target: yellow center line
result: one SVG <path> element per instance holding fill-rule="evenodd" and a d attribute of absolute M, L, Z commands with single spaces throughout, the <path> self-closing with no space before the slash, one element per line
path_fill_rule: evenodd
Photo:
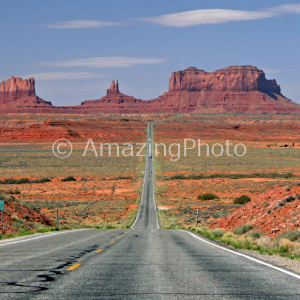
<path fill-rule="evenodd" d="M 109 242 L 112 244 L 116 242 L 114 241 Z"/>
<path fill-rule="evenodd" d="M 79 263 L 75 264 L 67 269 L 69 271 L 71 271 L 77 268 L 82 265 L 82 263 Z"/>
<path fill-rule="evenodd" d="M 105 249 L 100 249 L 96 250 L 97 253 L 99 253 L 103 251 Z"/>

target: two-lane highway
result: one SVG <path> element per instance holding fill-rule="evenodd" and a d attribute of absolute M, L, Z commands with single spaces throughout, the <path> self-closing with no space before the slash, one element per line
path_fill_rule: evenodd
<path fill-rule="evenodd" d="M 154 183 L 152 156 L 148 149 L 142 198 L 137 219 L 130 230 L 86 230 L 65 232 L 12 244 L 9 240 L 6 245 L 0 244 L 0 299 L 300 299 L 300 276 L 272 266 L 256 260 L 202 238 L 181 230 L 159 230 L 153 189 Z M 152 127 L 150 124 L 148 141 L 152 143 Z"/>
<path fill-rule="evenodd" d="M 146 165 L 144 175 L 144 180 L 143 184 L 142 197 L 138 212 L 137 217 L 134 223 L 131 227 L 133 229 L 159 229 L 159 225 L 156 206 L 155 202 L 154 187 L 154 178 L 153 157 L 152 150 L 153 144 L 152 139 L 153 133 L 152 122 L 148 126 L 148 138 L 146 158 Z"/>

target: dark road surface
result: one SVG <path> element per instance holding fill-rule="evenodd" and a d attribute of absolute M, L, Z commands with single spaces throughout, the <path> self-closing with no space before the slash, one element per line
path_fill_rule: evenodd
<path fill-rule="evenodd" d="M 300 299 L 300 275 L 287 274 L 281 269 L 277 269 L 238 255 L 232 251 L 206 240 L 201 240 L 187 232 L 178 230 L 161 230 L 158 223 L 153 191 L 153 167 L 151 153 L 148 152 L 142 201 L 137 218 L 131 229 L 109 230 L 84 230 L 60 232 L 35 238 L 29 237 L 23 238 L 16 243 L 8 240 L 0 243 L 0 299 Z"/>

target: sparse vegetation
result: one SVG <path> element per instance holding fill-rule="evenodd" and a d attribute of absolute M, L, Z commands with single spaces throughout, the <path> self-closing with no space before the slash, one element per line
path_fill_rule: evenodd
<path fill-rule="evenodd" d="M 251 201 L 251 198 L 249 196 L 245 195 L 241 195 L 240 197 L 236 197 L 234 200 L 234 204 L 238 204 L 242 205 L 247 203 Z"/>
<path fill-rule="evenodd" d="M 51 179 L 47 178 L 44 178 L 31 180 L 28 178 L 15 179 L 13 178 L 6 178 L 8 179 L 0 180 L 0 184 L 19 184 L 36 183 L 42 183 L 51 182 Z"/>
<path fill-rule="evenodd" d="M 294 233 L 283 234 L 276 237 L 278 238 L 273 239 L 262 232 L 257 232 L 245 233 L 238 236 L 235 232 L 217 228 L 218 229 L 210 229 L 207 227 L 203 227 L 198 228 L 192 227 L 183 227 L 178 225 L 177 228 L 182 229 L 188 230 L 192 232 L 196 232 L 209 239 L 216 240 L 228 245 L 236 249 L 245 249 L 250 250 L 257 251 L 261 254 L 266 254 L 271 255 L 278 254 L 285 257 L 293 259 L 300 259 L 300 243 L 297 239 L 296 241 L 294 237 L 299 235 Z M 285 237 L 287 236 L 295 241 L 293 241 Z M 168 229 L 173 229 L 172 227 L 168 227 Z"/>
<path fill-rule="evenodd" d="M 64 182 L 72 181 L 76 181 L 76 180 L 73 176 L 69 176 L 67 177 L 62 179 L 61 181 Z"/>
<path fill-rule="evenodd" d="M 234 231 L 235 234 L 240 235 L 244 234 L 253 229 L 253 225 L 251 224 L 244 224 L 246 225 L 242 225 L 236 228 Z"/>
<path fill-rule="evenodd" d="M 2 193 L 0 193 L 0 200 L 8 201 L 12 201 L 10 200 L 14 199 L 10 196 L 6 195 Z"/>
<path fill-rule="evenodd" d="M 193 175 L 188 175 L 186 176 L 181 174 L 177 174 L 165 179 L 172 180 L 198 180 L 205 179 L 226 178 L 233 179 L 254 178 L 269 178 L 273 179 L 278 178 L 289 178 L 296 177 L 296 175 L 290 172 L 286 173 L 281 173 L 274 172 L 270 173 L 253 173 L 249 174 L 245 173 L 219 173 L 207 175 L 203 174 Z"/>
<path fill-rule="evenodd" d="M 199 201 L 200 200 L 218 200 L 219 198 L 218 196 L 212 193 L 205 193 L 198 196 Z"/>
<path fill-rule="evenodd" d="M 284 202 L 291 202 L 295 200 L 295 197 L 291 195 L 289 196 L 284 199 Z"/>
<path fill-rule="evenodd" d="M 265 235 L 265 233 L 256 231 L 255 231 L 251 233 L 251 237 L 254 239 L 257 239 L 264 235 Z"/>
<path fill-rule="evenodd" d="M 300 231 L 295 230 L 293 231 L 287 231 L 281 234 L 276 237 L 276 240 L 285 239 L 289 240 L 293 242 L 298 241 L 296 242 L 300 242 Z"/>
<path fill-rule="evenodd" d="M 213 231 L 212 229 L 211 235 L 212 233 L 213 237 L 217 238 L 221 238 L 224 234 L 224 230 L 218 229 L 214 229 Z"/>

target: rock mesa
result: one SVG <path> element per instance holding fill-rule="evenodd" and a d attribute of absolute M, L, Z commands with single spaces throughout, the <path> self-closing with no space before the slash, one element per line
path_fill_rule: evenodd
<path fill-rule="evenodd" d="M 275 79 L 268 80 L 263 71 L 253 66 L 232 66 L 212 72 L 208 72 L 192 67 L 179 71 L 173 72 L 169 81 L 169 91 L 156 99 L 145 101 L 120 93 L 118 81 L 113 81 L 105 96 L 97 100 L 87 100 L 76 106 L 63 106 L 57 107 L 35 95 L 35 83 L 33 78 L 23 80 L 22 78 L 12 78 L 1 82 L 0 87 L 0 113 L 115 113 L 154 113 L 158 112 L 167 113 L 233 113 L 256 114 L 300 114 L 300 105 L 293 102 L 282 95 L 280 86 Z"/>

